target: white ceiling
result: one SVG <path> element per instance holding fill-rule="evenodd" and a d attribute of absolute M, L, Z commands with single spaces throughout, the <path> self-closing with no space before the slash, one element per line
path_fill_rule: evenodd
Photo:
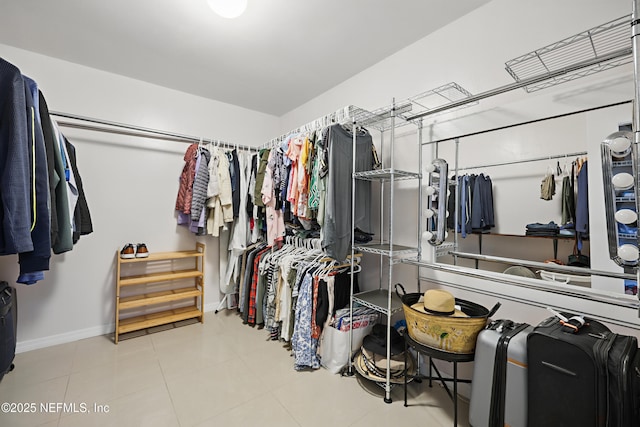
<path fill-rule="evenodd" d="M 193 94 L 279 116 L 295 108 L 399 50 L 491 0 L 248 0 L 248 9 L 240 18 L 228 20 L 215 15 L 202 0 L 0 0 L 0 43 L 9 45 Z"/>

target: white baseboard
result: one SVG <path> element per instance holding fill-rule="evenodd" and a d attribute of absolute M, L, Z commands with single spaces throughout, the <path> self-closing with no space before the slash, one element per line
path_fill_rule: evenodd
<path fill-rule="evenodd" d="M 115 323 L 111 323 L 109 324 L 80 330 L 72 331 L 52 336 L 17 342 L 16 347 L 16 353 L 21 353 L 44 348 L 56 345 L 77 341 L 79 340 L 113 333 L 115 328 Z M 221 302 L 217 301 L 205 305 L 204 309 L 205 313 L 215 311 Z"/>
<path fill-rule="evenodd" d="M 205 304 L 205 312 L 209 312 L 218 310 L 220 311 L 230 309 L 230 307 L 228 307 L 228 301 L 225 301 L 225 305 L 221 306 L 220 305 L 222 301 L 218 301 L 209 304 Z M 235 310 L 235 304 L 233 307 L 234 307 Z"/>
<path fill-rule="evenodd" d="M 41 338 L 17 342 L 16 347 L 16 353 L 20 353 L 52 346 L 76 341 L 87 338 L 113 333 L 116 324 L 112 324 L 94 327 Z"/>
<path fill-rule="evenodd" d="M 211 303 L 205 304 L 204 309 L 205 313 L 214 311 L 219 308 L 218 307 L 220 303 L 220 301 L 216 301 Z"/>

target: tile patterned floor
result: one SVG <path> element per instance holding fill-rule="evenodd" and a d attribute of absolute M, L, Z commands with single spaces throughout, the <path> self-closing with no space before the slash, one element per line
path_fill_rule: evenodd
<path fill-rule="evenodd" d="M 402 386 L 395 387 L 392 392 L 393 403 L 384 404 L 382 387 L 358 376 L 342 377 L 322 369 L 310 372 L 298 372 L 293 369 L 293 359 L 280 342 L 268 341 L 266 332 L 244 325 L 234 311 L 224 311 L 217 314 L 207 313 L 204 324 L 197 323 L 122 341 L 116 346 L 108 335 L 19 354 L 15 358 L 16 369 L 5 376 L 0 385 L 0 403 L 6 402 L 15 413 L 0 411 L 0 427 L 34 427 L 141 426 L 164 427 L 244 426 L 312 427 L 341 426 L 364 427 L 414 425 L 433 427 L 453 427 L 453 404 L 441 387 L 415 383 L 409 384 L 409 407 L 404 407 Z M 468 426 L 468 403 L 459 399 L 459 426 Z"/>

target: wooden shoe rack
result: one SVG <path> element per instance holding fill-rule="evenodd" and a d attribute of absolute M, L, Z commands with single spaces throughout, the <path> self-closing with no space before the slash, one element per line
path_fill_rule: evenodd
<path fill-rule="evenodd" d="M 203 316 L 204 290 L 204 267 L 205 245 L 197 242 L 195 250 L 154 253 L 145 258 L 122 259 L 118 250 L 116 254 L 116 301 L 114 342 L 118 343 L 121 334 L 139 331 L 190 319 L 198 319 L 201 323 L 205 320 Z"/>

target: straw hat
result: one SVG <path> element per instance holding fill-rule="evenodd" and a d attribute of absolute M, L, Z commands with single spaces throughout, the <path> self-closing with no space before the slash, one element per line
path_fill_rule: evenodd
<path fill-rule="evenodd" d="M 387 360 L 386 356 L 378 354 L 368 350 L 364 346 L 360 348 L 364 359 L 364 364 L 368 367 L 369 371 L 378 374 L 383 377 L 386 377 L 387 364 Z M 404 353 L 392 356 L 388 361 L 391 376 L 399 376 L 404 375 L 405 368 L 404 357 Z"/>
<path fill-rule="evenodd" d="M 455 299 L 453 295 L 446 290 L 438 289 L 429 289 L 424 294 L 422 303 L 418 302 L 412 305 L 412 308 L 424 313 L 440 316 L 465 317 L 469 316 L 455 307 Z"/>
<path fill-rule="evenodd" d="M 384 370 L 380 370 L 374 367 L 369 359 L 365 360 L 362 350 L 358 352 L 354 359 L 354 366 L 357 372 L 366 379 L 380 383 L 386 382 L 386 363 Z M 409 351 L 407 355 L 407 364 L 403 368 L 396 372 L 390 372 L 390 383 L 395 384 L 402 384 L 404 381 L 404 374 L 406 374 L 410 379 L 416 375 L 416 363 Z"/>

